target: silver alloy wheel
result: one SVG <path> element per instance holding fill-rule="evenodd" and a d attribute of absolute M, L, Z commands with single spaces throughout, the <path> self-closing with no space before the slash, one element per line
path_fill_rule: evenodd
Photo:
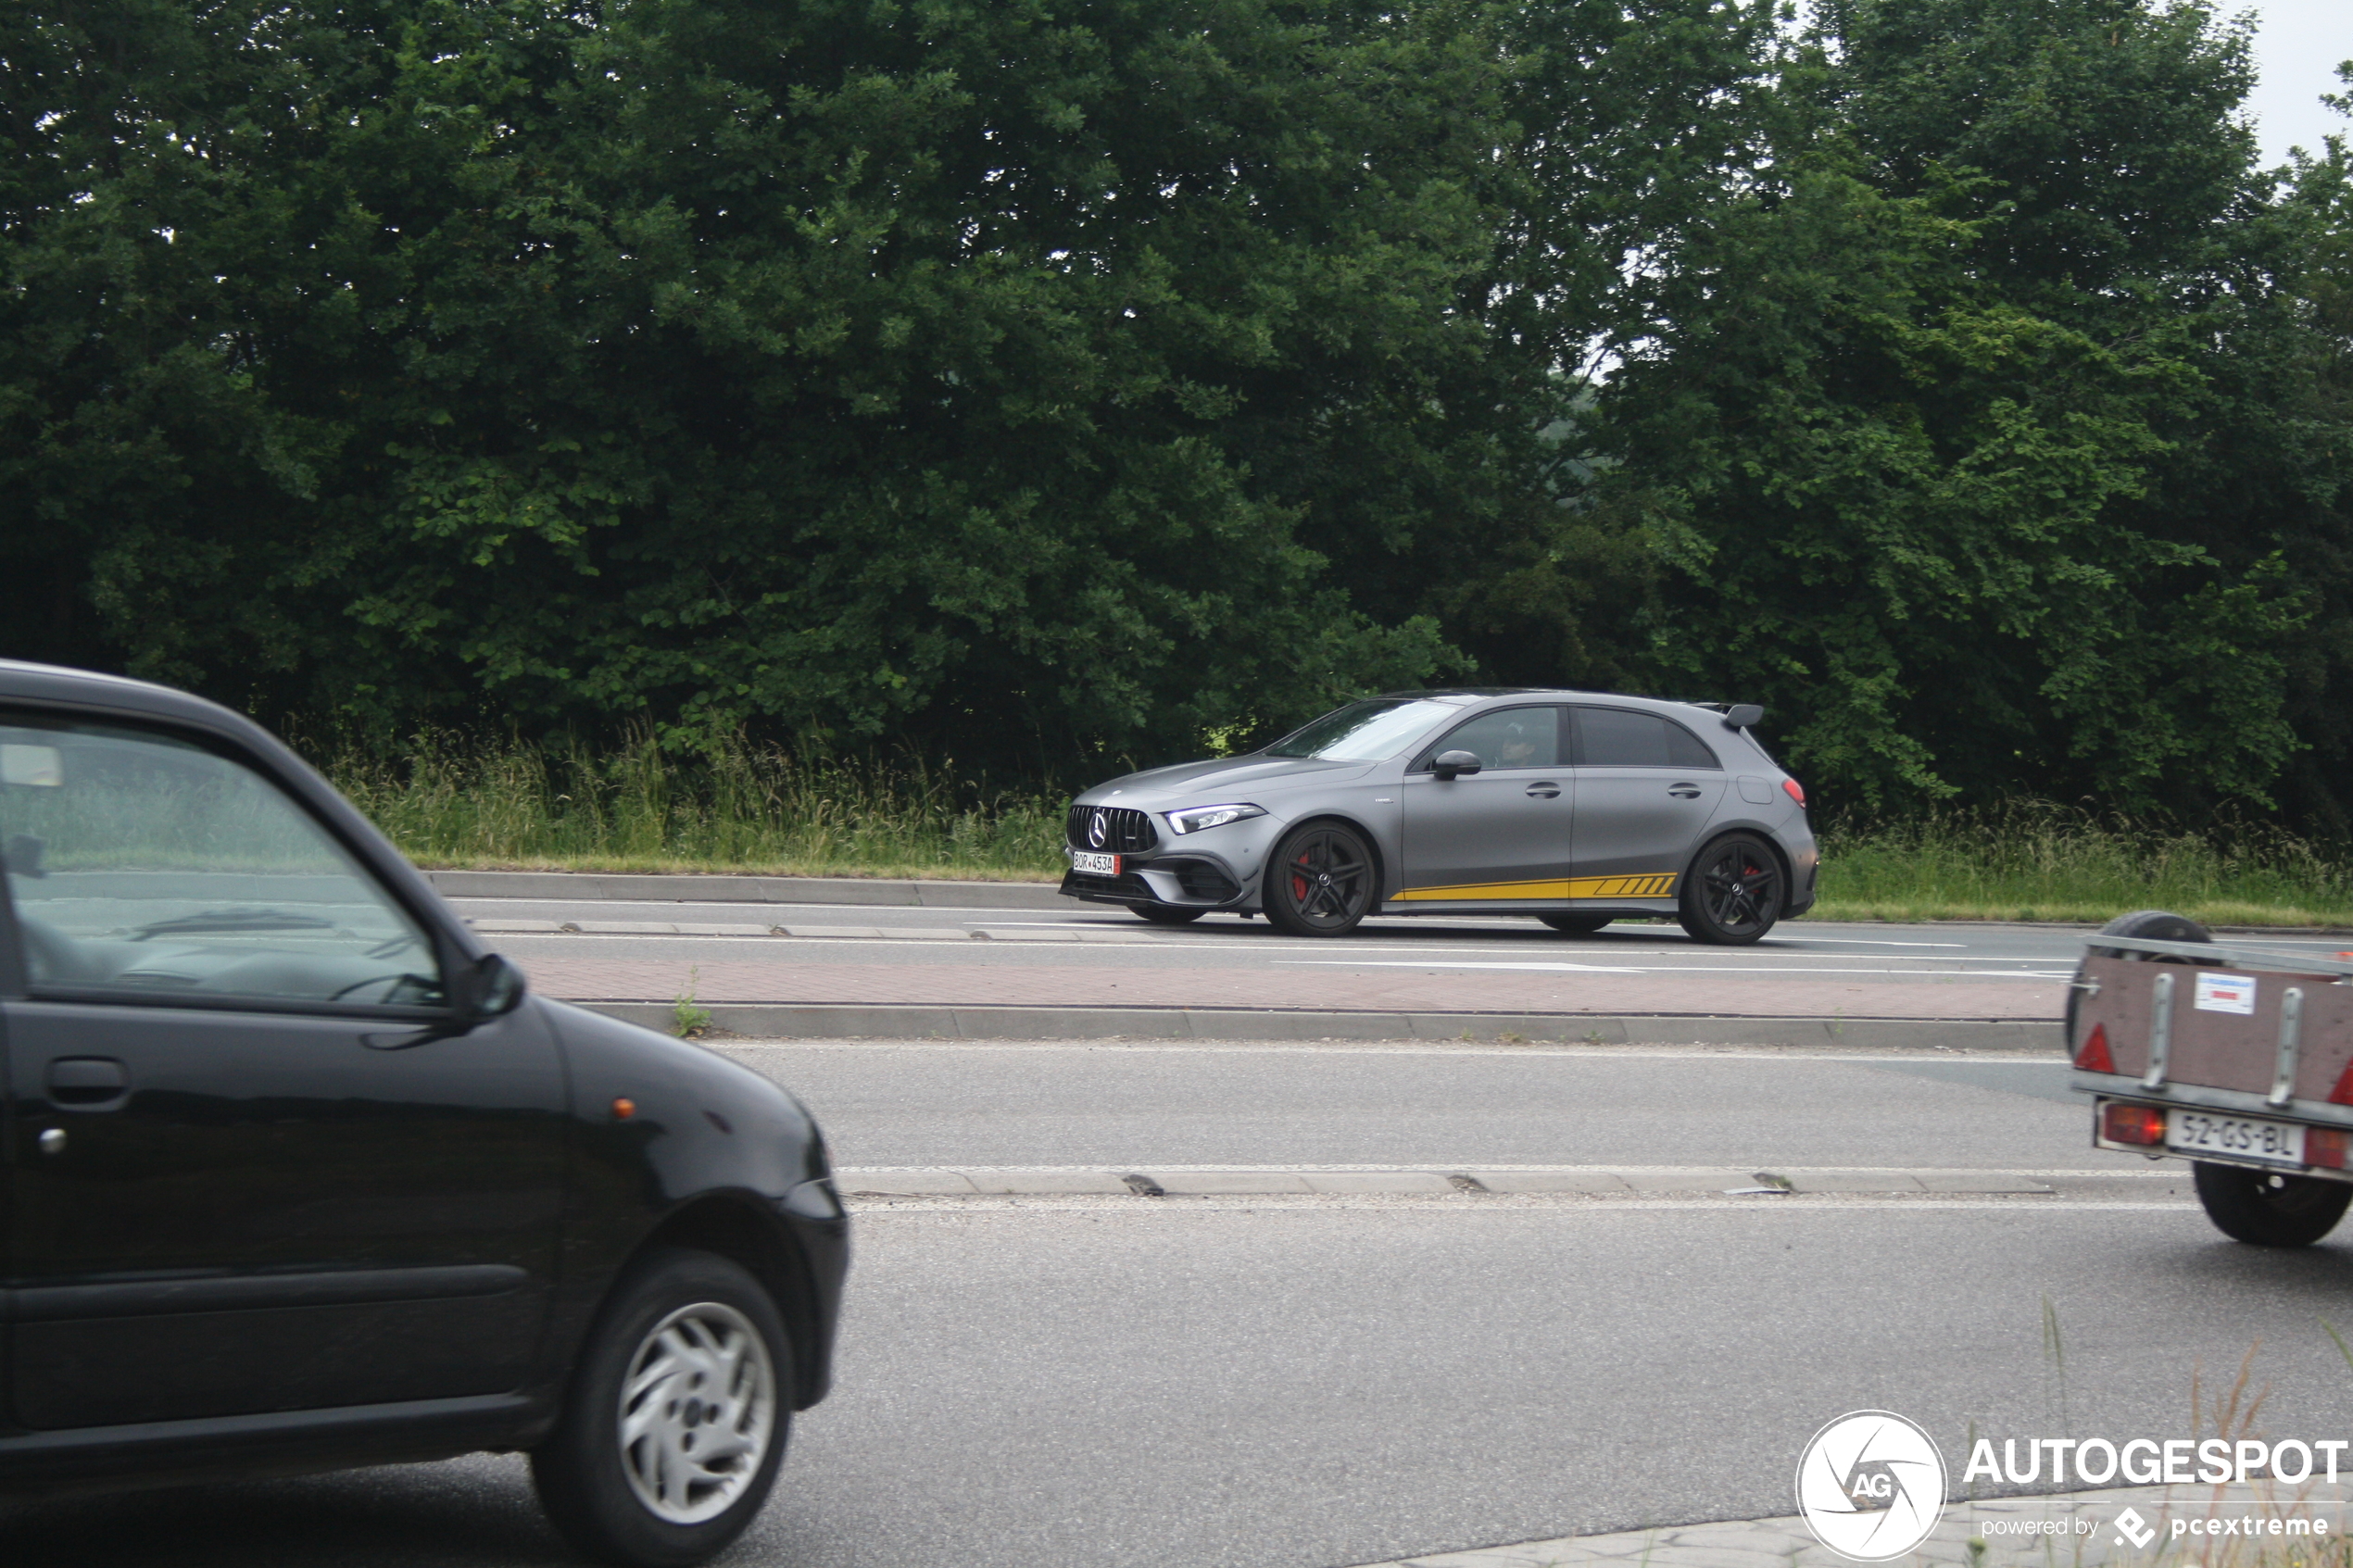
<path fill-rule="evenodd" d="M 618 1430 L 622 1467 L 638 1501 L 656 1517 L 673 1524 L 695 1524 L 724 1512 L 760 1472 L 774 1431 L 775 1378 L 768 1347 L 749 1320 L 733 1307 L 706 1300 L 668 1313 L 646 1336 L 631 1358 L 621 1393 Z"/>

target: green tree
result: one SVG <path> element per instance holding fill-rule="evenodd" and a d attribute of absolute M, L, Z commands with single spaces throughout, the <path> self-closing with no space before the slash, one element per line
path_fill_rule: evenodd
<path fill-rule="evenodd" d="M 1674 325 L 1627 362 L 1602 398 L 1613 468 L 1598 487 L 1671 567 L 1651 642 L 1656 679 L 1770 704 L 1786 754 L 1844 798 L 1892 804 L 2028 791 L 2199 811 L 2229 800 L 2263 801 L 2300 744 L 2290 722 L 2288 661 L 2318 610 L 2293 512 L 2334 507 L 2347 473 L 2341 424 L 2279 470 L 2293 412 L 2309 403 L 2313 343 L 2298 296 L 2327 177 L 2296 198 L 2276 194 L 2233 111 L 2248 82 L 2243 35 L 2196 5 L 2158 9 L 2128 0 L 1861 0 L 1823 8 L 1819 30 L 1785 61 L 1771 165 L 1725 212 L 1676 284 Z"/>

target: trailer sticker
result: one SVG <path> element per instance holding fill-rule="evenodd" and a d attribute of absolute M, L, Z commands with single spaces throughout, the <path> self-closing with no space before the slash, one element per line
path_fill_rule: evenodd
<path fill-rule="evenodd" d="M 2196 979 L 2195 1008 L 2198 1010 L 2251 1015 L 2255 1010 L 2257 982 L 2253 977 L 2222 973 L 2199 972 Z"/>

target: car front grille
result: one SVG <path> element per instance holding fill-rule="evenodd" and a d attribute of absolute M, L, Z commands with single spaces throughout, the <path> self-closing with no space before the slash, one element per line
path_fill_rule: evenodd
<path fill-rule="evenodd" d="M 1136 854 L 1153 847 L 1159 840 L 1149 813 L 1135 809 L 1074 805 L 1067 814 L 1066 832 L 1069 844 L 1076 848 Z M 1100 837 L 1095 833 L 1098 819 L 1102 826 Z"/>

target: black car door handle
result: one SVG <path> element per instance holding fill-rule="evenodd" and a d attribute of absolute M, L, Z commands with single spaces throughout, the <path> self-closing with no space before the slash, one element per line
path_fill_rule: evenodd
<path fill-rule="evenodd" d="M 1547 782 L 1541 782 L 1529 784 L 1525 793 L 1531 797 L 1549 798 L 1556 797 L 1560 793 L 1560 787 L 1556 783 Z"/>
<path fill-rule="evenodd" d="M 51 1060 L 45 1078 L 49 1098 L 54 1104 L 86 1109 L 101 1108 L 127 1098 L 130 1083 L 127 1072 L 120 1060 L 103 1058 L 63 1058 Z"/>
<path fill-rule="evenodd" d="M 1703 792 L 1699 786 L 1687 783 L 1678 783 L 1670 786 L 1667 793 L 1672 797 L 1688 799 L 1699 797 Z"/>

